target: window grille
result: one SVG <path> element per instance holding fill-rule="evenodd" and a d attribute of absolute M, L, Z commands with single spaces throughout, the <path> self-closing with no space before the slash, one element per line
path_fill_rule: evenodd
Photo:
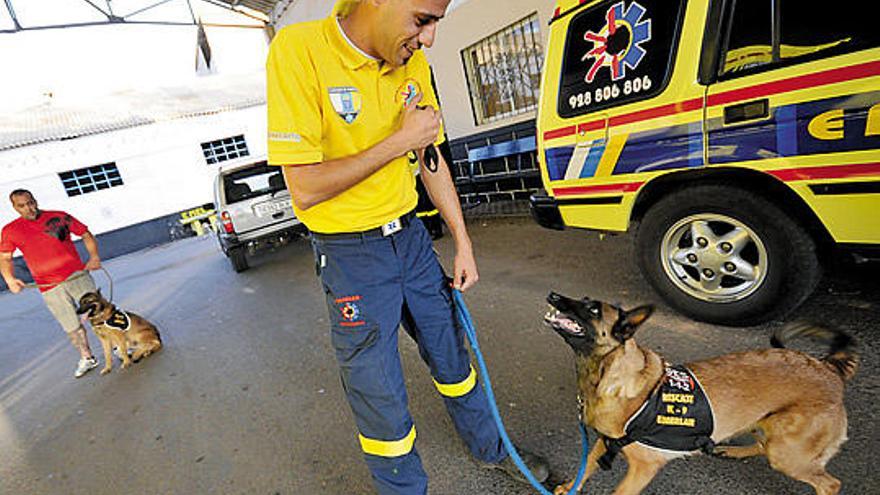
<path fill-rule="evenodd" d="M 201 144 L 203 153 L 208 164 L 214 164 L 250 155 L 243 134 L 231 137 Z"/>
<path fill-rule="evenodd" d="M 71 197 L 93 192 L 100 190 L 123 185 L 123 181 L 115 163 L 108 163 L 100 165 L 59 173 L 59 176 L 68 196 Z"/>
<path fill-rule="evenodd" d="M 540 75 L 543 62 L 539 23 L 537 13 L 533 14 L 466 48 L 461 52 L 468 83 L 476 124 L 481 125 L 519 114 L 531 111 L 537 108 L 540 86 Z"/>

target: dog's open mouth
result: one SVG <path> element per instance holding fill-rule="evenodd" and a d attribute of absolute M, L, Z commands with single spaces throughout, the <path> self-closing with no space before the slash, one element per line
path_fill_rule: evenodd
<path fill-rule="evenodd" d="M 544 322 L 555 330 L 567 333 L 573 335 L 584 335 L 584 328 L 577 322 L 551 306 L 549 311 L 544 315 Z"/>

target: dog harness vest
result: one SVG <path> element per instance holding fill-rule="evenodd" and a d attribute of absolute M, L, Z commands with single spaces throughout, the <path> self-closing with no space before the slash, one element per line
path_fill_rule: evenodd
<path fill-rule="evenodd" d="M 607 450 L 598 463 L 605 469 L 609 469 L 614 458 L 623 447 L 634 441 L 646 446 L 664 450 L 680 452 L 692 452 L 697 450 L 710 451 L 714 446 L 711 438 L 714 428 L 714 416 L 710 402 L 699 382 L 690 370 L 683 366 L 672 366 L 666 365 L 665 374 L 659 385 L 642 406 L 627 422 L 625 426 L 626 436 L 616 439 L 604 438 Z"/>
<path fill-rule="evenodd" d="M 115 309 L 111 316 L 103 324 L 112 328 L 124 332 L 129 331 L 131 324 L 131 319 L 127 313 L 119 309 Z"/>

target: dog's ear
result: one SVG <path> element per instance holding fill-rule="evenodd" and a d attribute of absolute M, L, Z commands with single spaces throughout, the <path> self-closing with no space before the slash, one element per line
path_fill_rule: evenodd
<path fill-rule="evenodd" d="M 618 341 L 622 343 L 632 338 L 639 327 L 644 322 L 650 317 L 654 310 L 653 305 L 644 305 L 629 311 L 621 310 L 619 317 L 612 330 L 612 334 Z"/>

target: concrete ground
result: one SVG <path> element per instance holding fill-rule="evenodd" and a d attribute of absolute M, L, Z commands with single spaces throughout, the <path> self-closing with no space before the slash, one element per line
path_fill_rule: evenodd
<path fill-rule="evenodd" d="M 373 494 L 340 384 L 328 335 L 326 307 L 314 275 L 312 252 L 304 241 L 255 259 L 251 271 L 235 275 L 211 237 L 186 240 L 108 261 L 116 303 L 148 318 L 160 327 L 166 349 L 127 370 L 72 379 L 76 356 L 36 293 L 0 295 L 0 494 L 330 494 Z M 518 443 L 548 456 L 556 482 L 573 473 L 579 453 L 573 361 L 567 345 L 541 322 L 548 290 L 634 305 L 658 300 L 635 269 L 629 236 L 600 239 L 593 232 L 544 230 L 524 218 L 471 219 L 470 224 L 482 277 L 468 297 L 506 426 Z M 880 267 L 838 265 L 798 314 L 850 331 L 861 343 L 862 367 L 847 391 L 850 439 L 828 467 L 844 483 L 844 494 L 878 493 L 880 478 L 872 455 L 880 448 L 876 403 L 880 400 L 880 337 L 875 333 L 880 319 Z M 508 494 L 533 493 L 498 473 L 479 470 L 468 458 L 413 344 L 404 337 L 401 346 L 413 415 L 418 426 L 418 446 L 431 480 L 431 494 Z M 671 462 L 644 493 L 807 494 L 813 490 L 772 470 L 765 460 L 728 461 L 701 456 Z M 725 328 L 692 322 L 658 303 L 658 310 L 636 337 L 674 362 L 690 361 L 732 351 L 765 347 L 774 324 L 751 328 Z M 625 461 L 588 481 L 588 493 L 609 494 L 625 470 Z M 453 248 L 448 236 L 437 243 L 441 256 L 448 264 Z M 107 281 L 100 271 L 95 277 L 106 289 Z"/>

